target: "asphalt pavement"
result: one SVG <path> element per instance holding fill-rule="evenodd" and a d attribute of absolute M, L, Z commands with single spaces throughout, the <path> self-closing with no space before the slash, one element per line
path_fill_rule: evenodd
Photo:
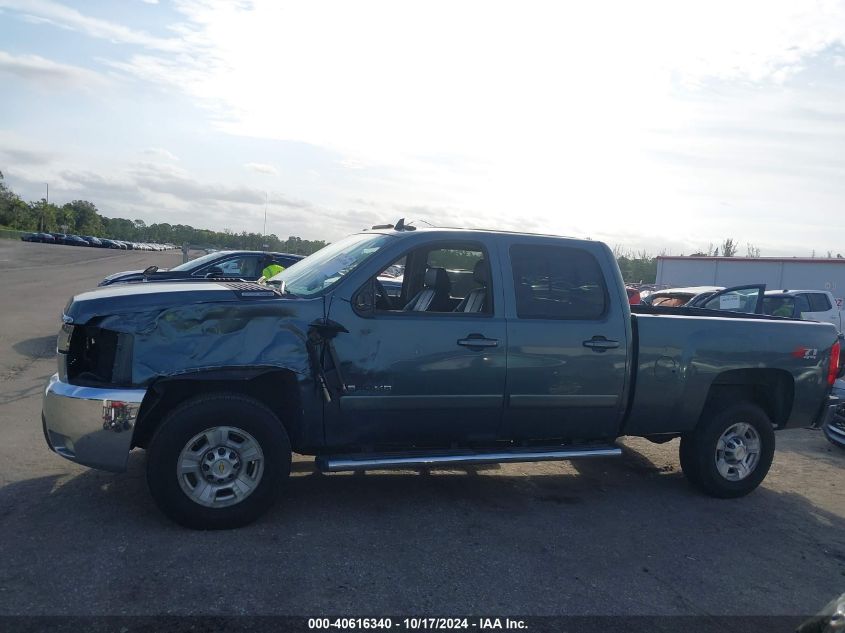
<path fill-rule="evenodd" d="M 143 451 L 132 452 L 127 474 L 109 474 L 74 465 L 47 450 L 40 426 L 41 390 L 55 367 L 54 346 L 62 308 L 72 294 L 94 286 L 106 274 L 155 264 L 163 268 L 181 262 L 179 253 L 128 252 L 0 241 L 0 615 L 202 614 L 369 615 L 399 613 L 429 616 L 461 614 L 770 615 L 808 615 L 845 590 L 845 452 L 830 446 L 818 431 L 799 429 L 780 432 L 774 466 L 762 487 L 744 499 L 716 500 L 693 492 L 679 471 L 676 441 L 657 446 L 644 440 L 624 440 L 623 458 L 441 470 L 322 475 L 314 472 L 311 459 L 299 456 L 277 506 L 253 526 L 230 532 L 194 532 L 173 525 L 156 510 L 145 488 Z"/>

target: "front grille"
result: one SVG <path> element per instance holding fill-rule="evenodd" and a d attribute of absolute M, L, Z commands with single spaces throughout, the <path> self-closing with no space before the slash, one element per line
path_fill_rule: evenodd
<path fill-rule="evenodd" d="M 115 379 L 115 363 L 121 343 L 121 335 L 112 331 L 90 326 L 75 327 L 67 354 L 67 372 L 68 380 L 73 384 L 113 384 L 120 381 Z"/>

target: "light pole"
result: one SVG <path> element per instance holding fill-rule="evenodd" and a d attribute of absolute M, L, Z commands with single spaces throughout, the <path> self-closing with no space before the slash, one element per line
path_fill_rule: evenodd
<path fill-rule="evenodd" d="M 269 193 L 265 191 L 265 202 L 264 219 L 264 223 L 262 237 L 262 249 L 266 251 L 268 247 L 266 237 L 267 210 L 268 205 L 269 201 Z"/>
<path fill-rule="evenodd" d="M 45 205 L 43 206 L 41 214 L 40 231 L 43 232 L 45 228 L 44 223 L 45 225 L 44 218 L 45 220 L 46 208 L 49 204 L 49 183 L 45 183 L 46 189 Z"/>

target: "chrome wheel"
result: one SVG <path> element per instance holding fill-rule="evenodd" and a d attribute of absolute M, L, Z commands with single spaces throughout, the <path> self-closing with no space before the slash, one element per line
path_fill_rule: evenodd
<path fill-rule="evenodd" d="M 259 444 L 250 434 L 236 427 L 215 427 L 205 430 L 191 438 L 182 449 L 177 462 L 177 475 L 181 488 L 191 500 L 205 507 L 218 508 L 232 505 L 241 502 L 255 490 L 262 478 L 264 467 L 264 456 Z"/>
<path fill-rule="evenodd" d="M 723 432 L 717 443 L 715 459 L 717 469 L 721 476 L 730 481 L 740 481 L 745 479 L 753 472 L 757 465 L 760 457 L 761 443 L 759 435 L 752 425 L 745 423 L 736 423 Z"/>

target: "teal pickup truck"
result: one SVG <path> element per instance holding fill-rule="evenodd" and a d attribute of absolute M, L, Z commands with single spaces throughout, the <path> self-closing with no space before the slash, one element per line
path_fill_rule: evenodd
<path fill-rule="evenodd" d="M 198 529 L 240 527 L 267 510 L 289 473 L 292 452 L 314 456 L 321 471 L 435 467 L 441 465 L 558 460 L 619 455 L 617 437 L 640 436 L 659 443 L 680 437 L 680 462 L 693 486 L 715 497 L 742 497 L 761 483 L 773 460 L 776 429 L 823 424 L 839 402 L 830 392 L 839 371 L 839 343 L 834 325 L 758 315 L 629 305 L 620 272 L 608 247 L 600 242 L 539 235 L 471 230 L 415 229 L 398 222 L 347 237 L 297 263 L 264 284 L 214 281 L 131 284 L 96 289 L 76 296 L 66 306 L 58 342 L 58 370 L 45 389 L 42 418 L 46 440 L 52 451 L 81 464 L 114 471 L 125 470 L 131 448 L 145 448 L 148 485 L 158 506 L 176 522 Z M 383 272 L 389 271 L 392 289 L 386 290 Z"/>

